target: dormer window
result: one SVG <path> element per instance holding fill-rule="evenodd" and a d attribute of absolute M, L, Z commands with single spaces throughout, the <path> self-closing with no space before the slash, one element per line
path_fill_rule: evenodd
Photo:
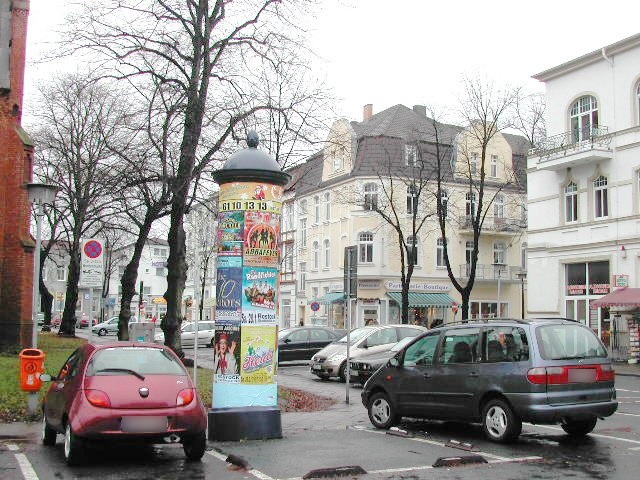
<path fill-rule="evenodd" d="M 405 162 L 406 166 L 415 167 L 417 163 L 417 150 L 415 145 L 409 145 L 407 144 L 404 151 L 405 155 Z"/>
<path fill-rule="evenodd" d="M 342 157 L 338 156 L 334 156 L 333 159 L 333 170 L 334 172 L 343 170 L 344 168 L 344 161 Z"/>

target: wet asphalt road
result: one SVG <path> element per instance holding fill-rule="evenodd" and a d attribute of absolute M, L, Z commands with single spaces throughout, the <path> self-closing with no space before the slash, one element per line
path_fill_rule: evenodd
<path fill-rule="evenodd" d="M 322 414 L 283 414 L 283 425 L 287 426 L 285 438 L 278 440 L 231 443 L 212 443 L 201 463 L 185 463 L 181 445 L 142 448 L 110 447 L 92 451 L 87 466 L 70 468 L 64 465 L 61 436 L 54 448 L 43 447 L 33 437 L 22 440 L 0 440 L 0 479 L 23 479 L 36 480 L 90 478 L 119 479 L 287 479 L 300 478 L 314 468 L 360 465 L 369 473 L 359 478 L 376 479 L 520 479 L 524 478 L 539 479 L 637 479 L 640 462 L 640 378 L 618 376 L 616 382 L 620 404 L 618 412 L 608 419 L 599 422 L 593 434 L 584 439 L 572 440 L 558 427 L 525 425 L 519 441 L 511 445 L 497 445 L 484 440 L 480 427 L 451 423 L 408 421 L 403 426 L 415 436 L 411 438 L 391 436 L 371 428 L 359 399 L 360 387 L 354 386 L 350 388 L 351 406 L 344 407 L 345 385 L 336 381 L 322 382 L 311 375 L 306 365 L 282 365 L 278 374 L 280 383 L 336 398 L 337 406 Z M 451 439 L 471 443 L 490 464 L 432 469 L 431 465 L 439 457 L 469 455 L 464 451 L 447 447 L 445 443 Z M 249 460 L 255 470 L 250 472 L 229 471 L 224 461 L 227 454 L 235 454 Z M 209 361 L 211 350 L 202 348 L 198 353 L 203 364 Z"/>

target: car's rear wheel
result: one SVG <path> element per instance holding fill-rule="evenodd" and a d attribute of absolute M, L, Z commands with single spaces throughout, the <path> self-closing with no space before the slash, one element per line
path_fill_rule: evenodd
<path fill-rule="evenodd" d="M 197 461 L 201 459 L 205 452 L 206 448 L 206 435 L 204 431 L 202 433 L 183 439 L 183 449 L 186 456 L 188 460 L 193 461 Z"/>
<path fill-rule="evenodd" d="M 42 434 L 41 438 L 42 440 L 42 444 L 46 446 L 51 446 L 55 445 L 56 441 L 57 433 L 47 422 L 46 414 L 43 413 L 42 428 Z"/>
<path fill-rule="evenodd" d="M 491 399 L 484 405 L 482 416 L 482 425 L 484 433 L 488 439 L 496 442 L 505 443 L 513 440 L 520 435 L 522 428 L 522 423 L 508 403 L 500 399 Z"/>
<path fill-rule="evenodd" d="M 84 457 L 84 443 L 82 439 L 76 436 L 73 432 L 69 421 L 66 426 L 65 430 L 64 447 L 64 454 L 67 465 L 71 466 L 80 464 Z"/>
<path fill-rule="evenodd" d="M 387 429 L 395 425 L 399 422 L 399 417 L 396 412 L 395 408 L 385 393 L 380 392 L 373 395 L 370 400 L 368 406 L 368 415 L 371 422 L 376 428 Z"/>
<path fill-rule="evenodd" d="M 98 332 L 98 333 L 99 336 L 103 336 L 107 335 L 108 332 L 107 331 L 105 328 L 101 328 Z"/>
<path fill-rule="evenodd" d="M 580 420 L 566 420 L 562 422 L 561 426 L 566 433 L 572 436 L 584 436 L 588 434 L 593 431 L 597 422 L 597 417 L 592 417 L 592 418 Z"/>

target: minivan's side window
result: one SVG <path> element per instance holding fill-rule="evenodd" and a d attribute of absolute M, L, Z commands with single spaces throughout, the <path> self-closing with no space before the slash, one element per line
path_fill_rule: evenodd
<path fill-rule="evenodd" d="M 523 328 L 517 327 L 508 327 L 494 327 L 485 329 L 486 338 L 484 359 L 488 362 L 512 362 L 525 361 L 529 359 L 529 349 L 527 336 Z"/>
<path fill-rule="evenodd" d="M 405 350 L 404 359 L 404 366 L 423 365 L 432 365 L 434 358 L 437 345 L 438 344 L 439 334 L 431 334 L 420 339 L 411 345 Z"/>
<path fill-rule="evenodd" d="M 367 338 L 366 342 L 368 347 L 372 347 L 392 343 L 396 343 L 398 340 L 395 328 L 383 328 L 372 334 Z"/>
<path fill-rule="evenodd" d="M 462 329 L 449 330 L 446 334 L 444 338 L 442 347 L 440 351 L 439 358 L 439 363 L 473 363 L 479 361 L 479 350 L 478 346 L 479 336 L 479 328 L 460 328 Z"/>

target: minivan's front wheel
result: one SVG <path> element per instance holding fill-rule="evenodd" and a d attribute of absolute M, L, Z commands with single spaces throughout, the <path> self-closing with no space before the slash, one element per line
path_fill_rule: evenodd
<path fill-rule="evenodd" d="M 84 458 L 84 445 L 83 440 L 77 437 L 73 432 L 70 425 L 70 419 L 66 426 L 64 440 L 64 454 L 67 465 L 71 466 L 78 465 Z"/>
<path fill-rule="evenodd" d="M 496 442 L 505 443 L 513 440 L 520 435 L 522 427 L 522 422 L 516 415 L 508 403 L 500 399 L 490 399 L 483 408 L 482 423 L 483 430 L 488 439 Z"/>
<path fill-rule="evenodd" d="M 397 414 L 395 408 L 385 393 L 380 392 L 373 395 L 369 401 L 368 410 L 368 415 L 371 422 L 376 428 L 387 429 L 397 424 L 399 419 Z"/>
<path fill-rule="evenodd" d="M 597 417 L 593 417 L 585 420 L 566 420 L 560 425 L 566 433 L 573 436 L 584 436 L 588 434 L 593 431 L 597 422 Z"/>

